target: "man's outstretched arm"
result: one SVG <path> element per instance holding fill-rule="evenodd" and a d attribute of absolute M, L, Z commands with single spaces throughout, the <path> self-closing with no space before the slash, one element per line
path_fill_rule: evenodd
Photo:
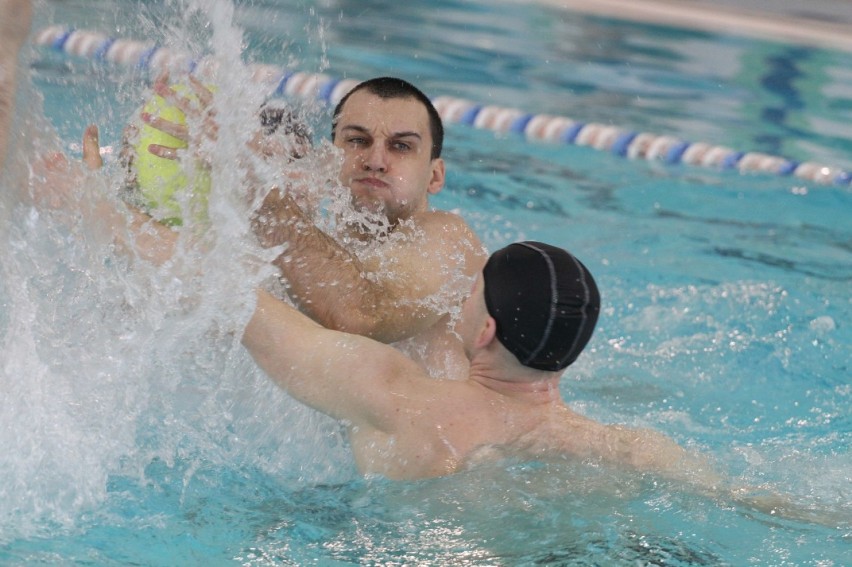
<path fill-rule="evenodd" d="M 365 337 L 326 329 L 295 309 L 264 291 L 259 291 L 255 311 L 244 332 L 242 342 L 265 373 L 295 399 L 334 418 L 346 421 L 349 425 L 391 432 L 398 416 L 399 403 L 412 397 L 412 389 L 429 382 L 418 365 L 393 348 Z"/>
<path fill-rule="evenodd" d="M 22 47 L 29 33 L 31 23 L 32 11 L 31 0 L 0 0 L 0 170 L 4 168 L 10 134 L 11 124 L 15 108 L 14 104 L 16 93 L 19 56 Z"/>

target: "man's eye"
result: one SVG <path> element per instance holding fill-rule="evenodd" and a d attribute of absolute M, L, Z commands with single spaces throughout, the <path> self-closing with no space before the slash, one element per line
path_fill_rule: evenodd
<path fill-rule="evenodd" d="M 351 137 L 347 139 L 347 142 L 354 145 L 363 145 L 367 143 L 366 139 L 362 137 Z"/>
<path fill-rule="evenodd" d="M 398 151 L 406 152 L 411 150 L 411 146 L 408 144 L 404 142 L 396 142 L 392 144 L 393 148 Z"/>

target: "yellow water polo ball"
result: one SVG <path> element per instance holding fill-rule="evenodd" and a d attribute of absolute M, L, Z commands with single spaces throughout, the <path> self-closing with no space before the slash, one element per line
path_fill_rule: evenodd
<path fill-rule="evenodd" d="M 182 161 L 162 158 L 149 152 L 148 147 L 153 144 L 179 149 L 188 148 L 186 143 L 145 123 L 140 121 L 138 139 L 134 147 L 135 151 L 134 163 L 136 171 L 136 179 L 141 196 L 152 216 L 169 225 L 183 225 L 182 211 L 184 206 L 189 205 L 194 217 L 196 211 L 200 217 L 206 216 L 207 202 L 209 195 L 211 182 L 209 172 L 201 167 L 195 168 L 191 185 Z M 143 106 L 142 111 L 154 116 L 179 124 L 185 124 L 186 118 L 181 110 L 159 95 L 155 95 Z M 187 96 L 188 88 L 181 85 L 171 87 L 177 92 Z"/>

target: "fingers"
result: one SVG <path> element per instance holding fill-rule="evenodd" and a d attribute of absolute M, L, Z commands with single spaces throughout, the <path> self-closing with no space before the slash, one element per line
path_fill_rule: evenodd
<path fill-rule="evenodd" d="M 165 159 L 174 160 L 178 160 L 178 149 L 157 144 L 149 144 L 147 149 L 151 154 Z"/>
<path fill-rule="evenodd" d="M 194 121 L 201 125 L 200 136 L 210 140 L 216 140 L 218 136 L 219 126 L 215 119 L 216 113 L 213 107 L 214 97 L 213 91 L 192 75 L 187 76 L 193 94 L 186 95 L 184 90 L 179 90 L 167 84 L 169 74 L 163 73 L 155 81 L 152 87 L 155 93 L 180 110 L 190 123 Z M 190 140 L 189 128 L 186 123 L 175 123 L 143 112 L 142 120 L 153 127 L 178 139 L 189 144 Z"/>
<path fill-rule="evenodd" d="M 149 144 L 147 147 L 147 151 L 153 155 L 164 159 L 173 160 L 179 160 L 184 149 L 175 148 L 158 144 Z M 197 166 L 204 168 L 209 168 L 210 164 L 210 161 L 200 154 L 194 154 Z"/>
<path fill-rule="evenodd" d="M 158 116 L 154 116 L 146 112 L 142 112 L 140 115 L 141 120 L 153 128 L 169 135 L 185 143 L 189 142 L 189 134 L 188 127 L 184 124 L 171 121 Z"/>
<path fill-rule="evenodd" d="M 198 111 L 194 106 L 189 98 L 180 94 L 176 90 L 164 83 L 157 81 L 152 87 L 153 91 L 158 95 L 177 108 L 187 116 L 198 116 Z"/>
<path fill-rule="evenodd" d="M 155 86 L 158 83 L 165 85 L 168 85 L 170 75 L 168 70 L 163 70 L 156 78 L 154 82 Z"/>
<path fill-rule="evenodd" d="M 188 77 L 193 94 L 189 96 L 183 94 L 167 84 L 167 75 L 160 75 L 152 86 L 154 92 L 182 111 L 186 116 L 197 117 L 204 115 L 211 116 L 215 114 L 212 105 L 214 96 L 211 90 L 192 75 Z"/>
<path fill-rule="evenodd" d="M 103 161 L 100 153 L 99 138 L 99 134 L 97 126 L 93 125 L 89 125 L 84 132 L 82 141 L 83 155 L 83 163 L 91 170 L 95 170 L 100 169 L 103 165 Z"/>
<path fill-rule="evenodd" d="M 212 105 L 213 99 L 213 92 L 193 75 L 189 75 L 189 79 L 192 89 L 201 104 L 202 108 L 208 108 Z"/>

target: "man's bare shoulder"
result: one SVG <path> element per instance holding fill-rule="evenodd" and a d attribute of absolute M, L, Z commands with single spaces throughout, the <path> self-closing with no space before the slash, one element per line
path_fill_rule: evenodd
<path fill-rule="evenodd" d="M 469 273 L 474 273 L 482 268 L 488 256 L 488 252 L 474 231 L 468 224 L 462 216 L 454 212 L 439 210 L 429 210 L 412 215 L 410 228 L 411 232 L 419 232 L 427 243 L 437 251 L 452 255 L 463 254 L 465 263 L 470 265 Z"/>
<path fill-rule="evenodd" d="M 475 237 L 475 234 L 463 217 L 456 212 L 444 210 L 430 209 L 415 213 L 410 218 L 414 225 L 423 228 L 440 228 L 469 233 Z"/>

